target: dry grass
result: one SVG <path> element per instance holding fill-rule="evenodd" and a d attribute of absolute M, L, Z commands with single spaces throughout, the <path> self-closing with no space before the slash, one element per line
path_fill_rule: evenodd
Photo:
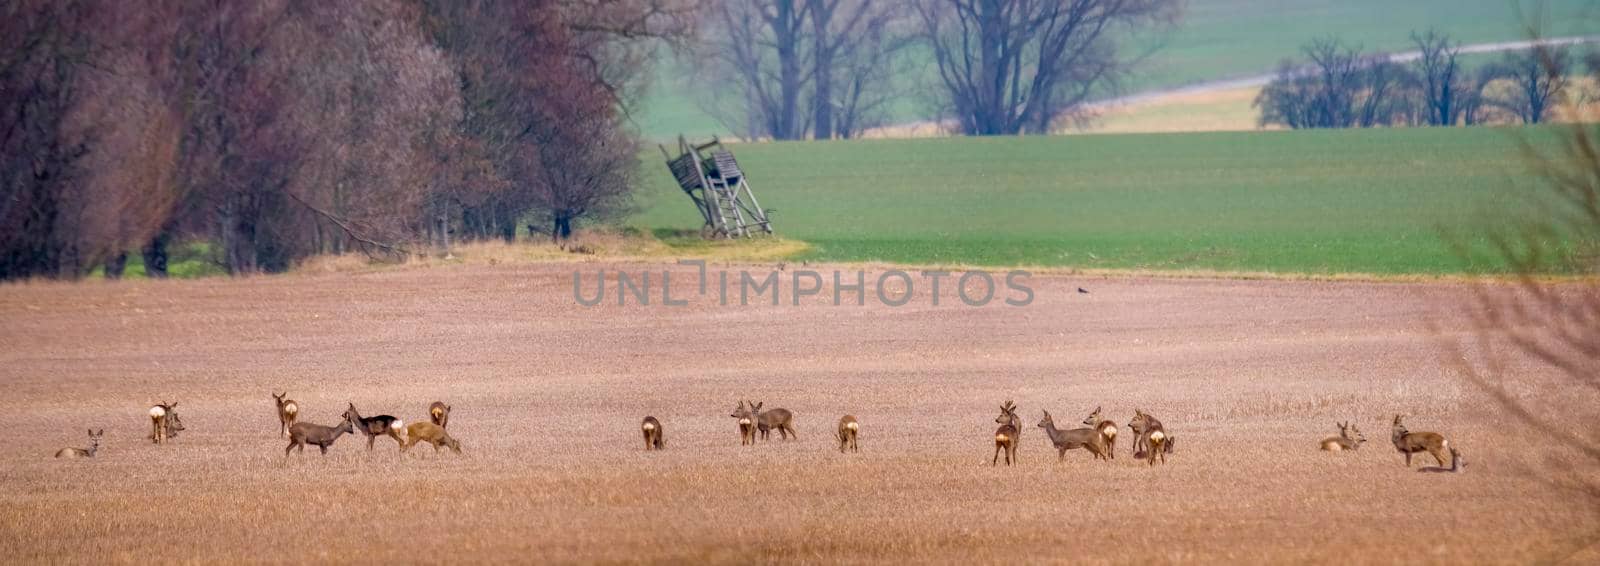
<path fill-rule="evenodd" d="M 1425 321 L 1465 292 L 1456 285 L 1036 277 L 1033 306 L 969 308 L 951 299 L 902 307 L 760 306 L 576 307 L 571 292 L 572 269 L 619 268 L 607 264 L 491 265 L 225 280 L 13 285 L 0 289 L 0 414 L 13 438 L 0 449 L 0 555 L 17 562 L 396 562 L 469 561 L 1133 562 L 1594 562 L 1600 522 L 1592 503 L 1549 487 L 1526 472 L 1533 461 L 1578 461 L 1504 425 L 1505 417 L 1442 369 Z M 462 440 L 465 456 L 421 450 L 402 458 L 387 438 L 368 453 L 361 438 L 342 438 L 329 454 L 283 457 L 270 391 L 286 388 L 307 421 L 332 424 L 349 400 L 364 411 L 420 420 L 435 398 L 454 404 L 450 433 Z M 1036 424 L 1041 408 L 1073 423 L 1101 404 L 1124 423 L 1136 406 L 1159 415 L 1180 442 L 1166 466 L 1150 469 L 1127 457 L 1098 464 L 1079 450 L 1058 464 Z M 1407 412 L 1412 429 L 1446 432 L 1473 462 L 1466 475 L 1419 474 L 1406 470 L 1384 434 L 1393 412 Z M 800 441 L 741 447 L 729 411 L 743 397 L 794 410 Z M 1017 468 L 989 467 L 996 405 L 1015 398 L 1027 420 Z M 160 399 L 176 400 L 188 430 L 166 447 L 147 445 L 145 407 Z M 1356 421 L 1372 440 L 1359 452 L 1330 456 L 1315 447 L 1343 419 Z M 834 421 L 848 411 L 862 420 L 861 454 L 840 456 L 829 438 Z M 107 428 L 101 456 L 91 461 L 54 461 L 55 449 L 80 444 L 88 426 Z M 659 416 L 667 431 L 667 451 L 646 453 L 637 426 L 644 414 Z M 1518 359 L 1511 368 L 1529 384 L 1513 393 L 1533 399 L 1563 393 L 1535 387 L 1546 376 L 1534 363 Z"/>

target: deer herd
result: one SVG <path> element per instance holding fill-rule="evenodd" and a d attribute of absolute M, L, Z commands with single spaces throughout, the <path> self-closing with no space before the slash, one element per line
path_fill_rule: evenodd
<path fill-rule="evenodd" d="M 284 449 L 285 458 L 296 449 L 303 453 L 306 445 L 315 445 L 323 455 L 341 435 L 359 432 L 366 437 L 369 451 L 380 435 L 394 439 L 403 454 L 420 441 L 430 443 L 436 451 L 446 448 L 461 454 L 460 443 L 446 432 L 452 406 L 435 400 L 427 409 L 428 420 L 407 424 L 392 415 L 362 416 L 351 402 L 335 427 L 299 421 L 300 406 L 285 393 L 272 395 L 280 425 L 280 438 L 287 436 L 290 442 Z M 1098 407 L 1081 421 L 1083 428 L 1059 429 L 1049 411 L 1042 411 L 1042 419 L 1037 423 L 1058 453 L 1058 461 L 1065 461 L 1068 450 L 1085 449 L 1095 460 L 1114 460 L 1119 426 Z M 1404 426 L 1402 415 L 1395 415 L 1392 425 L 1392 442 L 1410 469 L 1412 456 L 1425 451 L 1439 464 L 1417 470 L 1426 473 L 1450 473 L 1463 471 L 1465 460 L 1443 435 L 1433 432 L 1411 432 Z M 782 440 L 797 439 L 793 412 L 782 408 L 764 409 L 764 402 L 741 401 L 729 417 L 736 418 L 742 445 L 754 445 L 758 435 L 765 442 L 776 429 Z M 1137 408 L 1127 425 L 1133 438 L 1132 458 L 1145 460 L 1149 466 L 1166 462 L 1166 455 L 1173 453 L 1176 438 L 1153 416 Z M 1013 401 L 1007 401 L 1000 406 L 991 465 L 997 466 L 1003 454 L 1007 467 L 1016 463 L 1023 422 Z M 173 401 L 150 406 L 151 431 L 147 438 L 154 444 L 164 444 L 185 429 Z M 1323 452 L 1356 451 L 1367 440 L 1358 427 L 1350 422 L 1336 423 L 1340 435 L 1323 439 L 1317 444 Z M 859 452 L 860 423 L 854 415 L 845 415 L 838 420 L 836 436 L 840 453 Z M 646 451 L 665 449 L 665 431 L 660 419 L 647 415 L 640 424 Z M 55 458 L 94 458 L 105 430 L 89 430 L 90 448 L 65 447 L 55 453 Z M 1445 453 L 1449 454 L 1449 467 L 1445 467 Z"/>

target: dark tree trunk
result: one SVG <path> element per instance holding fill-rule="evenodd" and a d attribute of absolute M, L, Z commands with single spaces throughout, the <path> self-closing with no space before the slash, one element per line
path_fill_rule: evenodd
<path fill-rule="evenodd" d="M 166 233 L 161 233 L 156 236 L 142 251 L 146 274 L 148 278 L 163 279 L 168 278 L 168 237 Z"/>
<path fill-rule="evenodd" d="M 127 252 L 123 252 L 115 255 L 106 261 L 104 268 L 104 274 L 107 279 L 118 279 L 122 278 L 126 267 L 128 256 Z"/>

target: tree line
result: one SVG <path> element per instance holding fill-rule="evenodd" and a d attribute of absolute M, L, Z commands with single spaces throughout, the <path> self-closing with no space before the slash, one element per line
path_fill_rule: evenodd
<path fill-rule="evenodd" d="M 0 236 L 0 278 L 78 278 L 101 266 L 108 277 L 120 276 L 130 253 L 142 254 L 147 274 L 164 277 L 169 246 L 184 240 L 211 242 L 216 261 L 231 274 L 282 270 L 312 254 L 357 252 L 399 257 L 462 239 L 513 238 L 525 220 L 556 237 L 569 236 L 576 222 L 608 218 L 626 210 L 639 142 L 624 126 L 627 106 L 643 84 L 651 50 L 693 33 L 691 13 L 664 0 L 348 0 L 178 0 L 170 2 L 122 2 L 111 0 L 17 0 L 0 6 Z"/>
<path fill-rule="evenodd" d="M 1180 0 L 717 0 L 712 0 L 703 22 L 694 80 L 702 107 L 748 139 L 783 140 L 849 138 L 883 124 L 891 101 L 912 99 L 905 87 L 921 83 L 933 116 L 953 122 L 964 135 L 1045 134 L 1061 121 L 1082 116 L 1083 102 L 1115 85 L 1131 68 L 1133 60 L 1117 42 L 1133 31 L 1170 26 L 1179 18 Z M 907 63 L 925 55 L 932 59 L 930 70 Z"/>
<path fill-rule="evenodd" d="M 1529 48 L 1505 52 L 1498 60 L 1469 69 L 1461 59 L 1461 44 L 1449 36 L 1432 30 L 1410 35 L 1415 50 L 1406 61 L 1385 52 L 1366 53 L 1333 37 L 1315 39 L 1301 49 L 1301 60 L 1284 60 L 1273 80 L 1258 95 L 1253 105 L 1260 110 L 1259 124 L 1295 128 L 1342 128 L 1392 126 L 1459 126 L 1495 122 L 1541 123 L 1547 121 L 1571 88 L 1571 75 L 1580 65 L 1569 46 L 1540 42 Z M 1600 74 L 1600 58 L 1592 54 L 1584 57 L 1581 63 L 1591 73 Z"/>

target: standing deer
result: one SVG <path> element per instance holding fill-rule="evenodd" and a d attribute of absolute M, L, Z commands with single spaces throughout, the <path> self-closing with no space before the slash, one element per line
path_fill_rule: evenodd
<path fill-rule="evenodd" d="M 763 412 L 761 409 L 765 402 L 751 404 L 751 411 L 763 442 L 770 439 L 770 430 L 777 429 L 783 440 L 787 440 L 791 437 L 798 438 L 792 424 L 793 414 L 784 408 L 776 408 L 772 410 Z"/>
<path fill-rule="evenodd" d="M 664 448 L 664 431 L 659 420 L 652 416 L 646 416 L 641 423 L 641 428 L 644 438 L 646 450 L 660 450 Z"/>
<path fill-rule="evenodd" d="M 1435 458 L 1439 466 L 1443 466 L 1445 461 L 1442 455 L 1450 449 L 1449 443 L 1442 435 L 1432 432 L 1409 432 L 1402 423 L 1402 416 L 1397 414 L 1394 419 L 1392 427 L 1392 441 L 1398 451 L 1405 455 L 1406 464 L 1409 469 L 1411 465 L 1412 455 L 1419 452 L 1427 451 Z"/>
<path fill-rule="evenodd" d="M 1165 454 L 1171 451 L 1171 438 L 1167 434 L 1162 424 L 1152 416 L 1137 409 L 1135 416 L 1128 426 L 1139 433 L 1138 439 L 1143 441 L 1146 446 L 1145 459 L 1153 467 L 1158 459 L 1164 464 L 1165 460 Z M 1136 451 L 1135 458 L 1140 457 Z"/>
<path fill-rule="evenodd" d="M 293 426 L 297 420 L 298 410 L 298 405 L 294 400 L 286 399 L 287 393 L 286 391 L 282 394 L 272 394 L 274 399 L 280 421 L 280 438 L 284 437 L 287 433 L 288 428 Z"/>
<path fill-rule="evenodd" d="M 405 441 L 400 434 L 404 429 L 404 425 L 400 419 L 389 415 L 380 415 L 372 417 L 362 418 L 352 403 L 343 415 L 353 428 L 367 435 L 369 450 L 372 450 L 375 438 L 380 435 L 386 435 L 396 440 L 398 445 L 403 445 Z"/>
<path fill-rule="evenodd" d="M 1175 443 L 1175 438 L 1164 430 L 1161 423 L 1153 416 L 1136 409 L 1136 416 L 1128 425 L 1134 434 L 1133 455 L 1135 459 L 1145 458 L 1149 457 L 1149 438 L 1148 429 L 1152 427 L 1163 429 L 1164 442 L 1162 448 L 1164 454 L 1169 454 L 1173 452 Z"/>
<path fill-rule="evenodd" d="M 1458 450 L 1450 447 L 1451 461 L 1451 465 L 1449 468 L 1437 467 L 1426 467 L 1418 469 L 1418 473 L 1458 473 L 1463 471 L 1467 463 L 1463 457 L 1459 454 Z"/>
<path fill-rule="evenodd" d="M 289 428 L 289 443 L 284 451 L 286 459 L 291 451 L 297 447 L 302 455 L 305 444 L 317 445 L 324 456 L 328 449 L 341 435 L 354 432 L 352 422 L 347 418 L 334 427 L 330 427 L 307 422 L 298 422 Z"/>
<path fill-rule="evenodd" d="M 750 411 L 746 406 L 746 401 L 741 401 L 734 412 L 730 416 L 737 419 L 741 437 L 741 445 L 752 445 L 755 443 L 756 431 L 754 420 Z"/>
<path fill-rule="evenodd" d="M 59 450 L 55 455 L 56 458 L 78 458 L 83 457 L 92 458 L 96 455 L 100 441 L 103 436 L 103 429 L 96 431 L 89 428 L 88 435 L 91 440 L 91 446 L 87 449 L 74 448 L 70 447 Z"/>
<path fill-rule="evenodd" d="M 406 427 L 407 439 L 400 447 L 400 451 L 403 453 L 416 443 L 426 441 L 433 445 L 437 453 L 441 447 L 448 447 L 458 454 L 462 452 L 458 441 L 449 435 L 443 427 L 431 422 L 415 422 Z"/>
<path fill-rule="evenodd" d="M 845 453 L 847 448 L 854 452 L 859 452 L 859 448 L 857 444 L 857 439 L 859 432 L 859 424 L 856 418 L 852 415 L 845 415 L 839 420 L 837 432 L 839 443 L 839 449 L 841 453 Z"/>
<path fill-rule="evenodd" d="M 1357 450 L 1366 439 L 1357 426 L 1347 423 L 1335 423 L 1340 431 L 1339 437 L 1328 437 L 1321 441 L 1320 446 L 1322 451 L 1338 452 L 1348 450 Z"/>
<path fill-rule="evenodd" d="M 1089 426 L 1099 431 L 1106 447 L 1106 455 L 1111 459 L 1115 459 L 1115 439 L 1119 428 L 1113 420 L 1102 417 L 1102 408 L 1098 406 L 1093 413 L 1083 420 L 1082 424 Z"/>
<path fill-rule="evenodd" d="M 1102 432 L 1096 428 L 1083 428 L 1062 431 L 1056 428 L 1052 417 L 1047 411 L 1043 411 L 1043 418 L 1037 426 L 1044 429 L 1049 439 L 1058 451 L 1058 461 L 1064 461 L 1066 450 L 1078 448 L 1084 448 L 1098 459 L 1108 460 Z"/>
<path fill-rule="evenodd" d="M 429 405 L 429 415 L 432 423 L 437 425 L 441 428 L 447 429 L 448 420 L 452 407 L 440 401 L 436 401 Z"/>
<path fill-rule="evenodd" d="M 162 444 L 168 439 L 175 437 L 179 431 L 186 430 L 175 410 L 177 402 L 168 402 L 152 406 L 148 412 L 152 422 L 152 431 L 149 437 L 153 443 Z"/>
<path fill-rule="evenodd" d="M 991 462 L 992 466 L 997 466 L 998 460 L 1002 451 L 1004 451 L 1008 467 L 1013 464 L 1020 435 L 1021 421 L 1016 412 L 1017 408 L 1012 400 L 1008 400 L 1001 407 L 1001 413 L 994 421 L 1000 425 L 994 433 L 995 449 L 995 455 Z"/>

